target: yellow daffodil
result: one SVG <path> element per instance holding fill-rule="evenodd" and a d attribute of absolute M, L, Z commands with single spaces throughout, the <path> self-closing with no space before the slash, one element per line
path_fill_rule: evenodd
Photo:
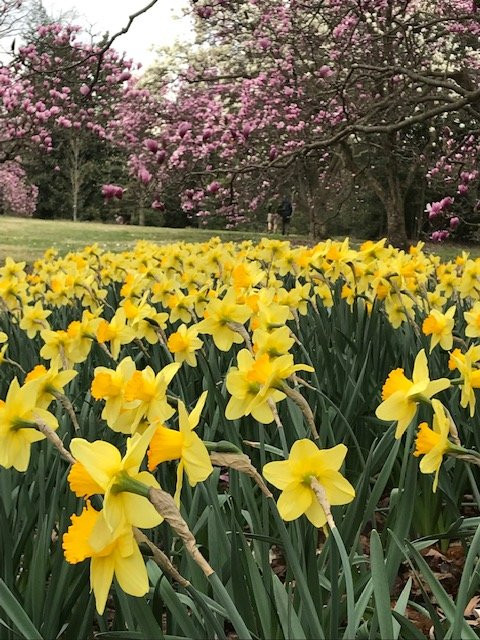
<path fill-rule="evenodd" d="M 284 326 L 290 316 L 290 307 L 271 302 L 264 304 L 260 302 L 258 306 L 258 311 L 252 319 L 250 324 L 252 331 L 260 328 L 268 331 L 272 331 L 277 328 Z"/>
<path fill-rule="evenodd" d="M 6 468 L 13 467 L 19 471 L 24 472 L 28 468 L 31 444 L 46 438 L 35 426 L 36 420 L 40 420 L 53 430 L 58 428 L 57 419 L 52 414 L 37 406 L 37 402 L 39 391 L 39 383 L 35 380 L 29 382 L 20 387 L 16 377 L 10 384 L 5 401 L 0 401 L 0 465 Z"/>
<path fill-rule="evenodd" d="M 158 481 L 147 471 L 138 471 L 156 427 L 152 424 L 142 435 L 136 434 L 127 440 L 126 452 L 123 459 L 118 449 L 109 443 L 100 440 L 91 443 L 81 438 L 74 438 L 69 447 L 76 461 L 69 474 L 68 479 L 71 489 L 80 497 L 86 497 L 97 493 L 104 494 L 104 518 L 111 531 L 126 523 L 143 528 L 148 528 L 158 525 L 162 519 L 147 498 L 124 489 L 130 479 L 148 486 L 159 487 Z"/>
<path fill-rule="evenodd" d="M 464 317 L 467 323 L 467 326 L 465 330 L 465 335 L 468 337 L 476 338 L 480 337 L 480 302 L 475 302 L 471 310 L 464 312 Z"/>
<path fill-rule="evenodd" d="M 180 320 L 184 323 L 188 323 L 191 322 L 193 309 L 194 299 L 194 295 L 186 295 L 179 289 L 178 289 L 167 298 L 167 305 L 170 310 L 170 314 L 169 319 L 172 324 Z"/>
<path fill-rule="evenodd" d="M 272 379 L 272 365 L 268 354 L 263 354 L 254 359 L 249 350 L 243 349 L 238 354 L 237 358 L 238 368 L 232 367 L 226 376 L 226 386 L 231 396 L 226 408 L 225 414 L 227 419 L 234 420 L 250 414 L 259 422 L 263 424 L 268 424 L 273 421 L 274 417 L 268 401 L 279 402 L 287 396 L 281 391 L 271 387 L 269 383 Z"/>
<path fill-rule="evenodd" d="M 422 473 L 427 474 L 435 472 L 435 476 L 433 486 L 433 492 L 436 492 L 440 467 L 443 460 L 443 456 L 451 449 L 456 448 L 448 439 L 450 428 L 450 419 L 447 415 L 443 406 L 438 400 L 432 399 L 432 406 L 434 410 L 433 425 L 433 429 L 429 428 L 426 422 L 422 422 L 419 426 L 416 441 L 416 447 L 413 455 L 418 456 L 424 456 L 420 462 L 420 469 Z"/>
<path fill-rule="evenodd" d="M 68 359 L 74 363 L 80 363 L 86 360 L 92 347 L 94 336 L 90 331 L 90 326 L 93 324 L 90 320 L 85 321 L 72 321 L 67 328 L 67 332 L 68 340 L 66 346 L 66 354 Z M 101 320 L 96 318 L 98 324 Z"/>
<path fill-rule="evenodd" d="M 50 328 L 46 320 L 51 314 L 51 311 L 43 309 L 42 303 L 39 301 L 33 306 L 24 306 L 22 314 L 22 318 L 19 325 L 27 334 L 28 338 L 33 339 L 41 330 Z"/>
<path fill-rule="evenodd" d="M 435 290 L 431 292 L 427 292 L 426 297 L 427 309 L 436 309 L 440 311 L 444 306 L 447 301 L 446 297 L 442 295 L 439 287 L 437 286 Z"/>
<path fill-rule="evenodd" d="M 308 303 L 310 300 L 311 283 L 307 283 L 303 285 L 299 282 L 296 282 L 295 287 L 288 290 L 283 288 L 278 291 L 277 296 L 278 304 L 287 306 L 292 310 L 297 312 L 301 315 L 307 315 L 308 311 Z"/>
<path fill-rule="evenodd" d="M 36 365 L 33 370 L 28 373 L 25 379 L 25 384 L 33 380 L 37 380 L 39 384 L 38 389 L 37 403 L 38 408 L 47 409 L 57 393 L 63 394 L 64 388 L 77 374 L 76 370 L 65 370 L 59 372 L 57 368 L 53 367 L 47 370 L 43 365 Z"/>
<path fill-rule="evenodd" d="M 137 305 L 132 299 L 128 298 L 122 302 L 128 322 L 134 331 L 137 338 L 141 339 L 145 338 L 149 344 L 155 344 L 159 341 L 158 328 L 164 329 L 169 315 L 165 313 L 158 313 L 152 306 L 147 303 L 148 292 L 146 291 Z"/>
<path fill-rule="evenodd" d="M 118 358 L 121 346 L 129 343 L 133 341 L 135 337 L 135 332 L 126 322 L 126 316 L 124 308 L 118 308 L 110 322 L 103 320 L 98 325 L 96 336 L 99 343 L 103 343 L 108 342 L 110 346 L 110 351 L 114 359 Z"/>
<path fill-rule="evenodd" d="M 198 326 L 187 327 L 185 324 L 181 324 L 177 330 L 169 336 L 167 343 L 168 348 L 174 355 L 175 361 L 181 363 L 185 361 L 190 366 L 195 367 L 197 366 L 196 351 L 202 347 L 203 341 L 198 338 Z"/>
<path fill-rule="evenodd" d="M 341 444 L 329 449 L 319 450 L 313 442 L 307 439 L 296 440 L 292 447 L 288 460 L 272 462 L 265 465 L 263 469 L 263 474 L 266 480 L 282 491 L 277 504 L 280 515 L 285 521 L 291 521 L 305 514 L 312 524 L 316 527 L 322 527 L 326 522 L 325 512 L 317 500 L 314 492 L 311 487 L 311 479 L 315 478 L 325 491 L 328 501 L 332 505 L 348 504 L 355 498 L 355 491 L 351 484 L 342 476 L 339 470 L 342 465 L 347 452 L 345 445 Z"/>
<path fill-rule="evenodd" d="M 421 350 L 416 357 L 411 381 L 404 374 L 404 370 L 400 368 L 393 370 L 389 375 L 382 389 L 382 403 L 377 407 L 376 415 L 379 419 L 387 421 L 397 421 L 396 438 L 400 438 L 412 421 L 416 412 L 418 402 L 428 400 L 434 395 L 450 387 L 450 382 L 446 377 L 430 381 L 425 351 Z"/>
<path fill-rule="evenodd" d="M 96 367 L 94 371 L 94 378 L 92 382 L 91 389 L 92 396 L 96 399 L 101 399 L 105 400 L 105 405 L 101 416 L 112 430 L 128 434 L 133 433 L 138 422 L 136 419 L 137 413 L 136 407 L 132 408 L 127 408 L 124 394 L 126 386 L 136 370 L 135 364 L 130 356 L 121 360 L 115 371 L 104 367 Z"/>
<path fill-rule="evenodd" d="M 414 302 L 409 296 L 395 293 L 387 296 L 385 299 L 385 309 L 388 318 L 392 326 L 396 329 L 400 327 L 403 322 L 405 322 L 414 317 Z"/>
<path fill-rule="evenodd" d="M 450 355 L 449 366 L 450 370 L 458 369 L 461 377 L 461 385 L 460 383 L 461 392 L 460 405 L 464 408 L 469 407 L 470 417 L 473 417 L 475 413 L 476 399 L 474 389 L 480 389 L 480 368 L 477 367 L 480 360 L 480 345 L 474 345 L 467 350 L 464 354 L 459 349 L 455 349 Z"/>
<path fill-rule="evenodd" d="M 322 303 L 325 307 L 329 308 L 333 306 L 333 299 L 332 292 L 330 288 L 327 283 L 323 283 L 315 286 L 314 289 L 315 294 L 320 299 Z"/>
<path fill-rule="evenodd" d="M 295 365 L 291 354 L 286 354 L 276 358 L 270 358 L 266 352 L 254 357 L 246 348 L 239 352 L 237 358 L 238 368 L 232 367 L 226 376 L 226 386 L 231 396 L 226 408 L 225 414 L 227 419 L 234 420 L 250 414 L 258 421 L 263 424 L 269 424 L 274 418 L 269 400 L 276 404 L 287 396 L 280 389 L 283 381 L 297 371 L 301 370 L 312 371 L 313 369 L 306 365 Z"/>
<path fill-rule="evenodd" d="M 50 360 L 50 366 L 59 369 L 69 369 L 73 363 L 67 356 L 67 352 L 70 339 L 66 331 L 62 330 L 54 331 L 47 329 L 41 330 L 41 337 L 44 342 L 44 344 L 40 351 L 40 356 L 46 360 Z"/>
<path fill-rule="evenodd" d="M 115 576 L 122 590 L 127 594 L 138 597 L 144 596 L 148 592 L 149 586 L 147 571 L 141 554 L 133 535 L 132 527 L 127 524 L 120 525 L 113 533 L 106 523 L 103 511 L 95 511 L 88 502 L 81 514 L 72 516 L 70 527 L 63 537 L 62 544 L 66 560 L 71 564 L 76 564 L 90 558 L 90 584 L 95 596 L 97 612 L 102 615 L 104 611 L 110 587 Z"/>
<path fill-rule="evenodd" d="M 179 422 L 179 431 L 162 426 L 158 427 L 151 441 L 148 453 L 148 462 L 149 468 L 152 472 L 161 462 L 178 459 L 176 500 L 178 503 L 182 484 L 183 471 L 185 471 L 190 485 L 195 486 L 198 482 L 202 482 L 212 473 L 213 469 L 207 449 L 199 437 L 194 431 L 200 419 L 200 415 L 206 401 L 207 390 L 200 397 L 195 407 L 189 415 L 184 404 L 180 400 L 178 404 Z"/>
<path fill-rule="evenodd" d="M 145 417 L 149 423 L 157 421 L 163 422 L 167 420 L 174 414 L 174 410 L 168 403 L 166 395 L 168 385 L 181 367 L 181 363 L 171 363 L 163 368 L 159 373 L 155 374 L 151 367 L 147 367 L 141 371 L 135 371 L 131 377 L 125 385 L 124 396 L 126 403 L 126 408 L 137 409 L 137 422 Z"/>
<path fill-rule="evenodd" d="M 451 350 L 453 343 L 453 336 L 452 332 L 454 327 L 454 320 L 453 318 L 456 310 L 456 306 L 452 306 L 444 313 L 443 313 L 435 309 L 433 309 L 424 321 L 422 327 L 423 333 L 426 335 L 432 335 L 431 340 L 430 353 L 438 343 L 441 347 L 443 350 Z"/>
<path fill-rule="evenodd" d="M 265 276 L 265 272 L 262 270 L 257 262 L 243 262 L 234 267 L 232 274 L 232 280 L 233 286 L 237 289 L 247 289 L 251 287 L 254 287 L 260 283 Z"/>
<path fill-rule="evenodd" d="M 287 353 L 293 345 L 295 341 L 288 326 L 283 326 L 270 332 L 264 329 L 256 329 L 253 333 L 253 349 L 256 354 L 260 355 L 264 353 L 268 354 L 270 358 L 278 357 Z"/>
<path fill-rule="evenodd" d="M 236 294 L 234 289 L 230 289 L 222 299 L 215 298 L 209 302 L 205 310 L 204 315 L 205 319 L 200 322 L 197 326 L 199 333 L 211 334 L 214 342 L 218 349 L 222 351 L 228 351 L 234 343 L 239 344 L 243 342 L 243 337 L 227 325 L 230 323 L 237 323 L 242 325 L 249 319 L 251 312 L 248 306 L 237 303 Z"/>
<path fill-rule="evenodd" d="M 10 278 L 14 280 L 24 280 L 26 277 L 25 269 L 26 263 L 25 261 L 19 262 L 15 262 L 10 256 L 6 256 L 4 266 L 0 267 L 0 277 Z"/>

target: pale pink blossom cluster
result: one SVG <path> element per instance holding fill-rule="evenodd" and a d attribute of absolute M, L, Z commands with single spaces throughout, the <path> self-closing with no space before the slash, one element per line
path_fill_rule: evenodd
<path fill-rule="evenodd" d="M 37 187 L 28 183 L 25 172 L 18 162 L 11 161 L 0 164 L 0 206 L 1 212 L 5 214 L 26 217 L 30 217 L 35 213 L 38 191 Z"/>

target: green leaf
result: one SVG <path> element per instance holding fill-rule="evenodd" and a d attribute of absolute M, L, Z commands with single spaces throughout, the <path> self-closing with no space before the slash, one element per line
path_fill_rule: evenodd
<path fill-rule="evenodd" d="M 307 637 L 299 619 L 293 607 L 292 601 L 286 591 L 285 586 L 276 575 L 272 575 L 273 589 L 277 612 L 285 638 L 295 638 L 295 640 L 306 640 Z"/>
<path fill-rule="evenodd" d="M 404 616 L 410 594 L 413 581 L 411 577 L 409 577 L 398 599 L 392 612 L 396 612 Z M 393 623 L 394 636 L 395 640 L 397 640 L 401 629 L 401 626 L 395 619 Z"/>
<path fill-rule="evenodd" d="M 344 640 L 352 638 L 356 638 L 358 629 L 362 620 L 366 608 L 373 592 L 373 581 L 371 578 L 364 588 L 355 605 L 354 614 L 348 621 L 347 627 L 343 637 Z"/>
<path fill-rule="evenodd" d="M 0 577 L 0 606 L 16 628 L 23 637 L 29 640 L 44 640 L 43 637 L 33 624 L 32 622 L 20 604 L 16 599 L 3 580 Z"/>
<path fill-rule="evenodd" d="M 455 614 L 451 631 L 451 638 L 461 637 L 462 628 L 465 624 L 464 615 L 465 608 L 468 602 L 468 598 L 471 592 L 471 582 L 478 568 L 476 564 L 480 549 L 480 527 L 475 533 L 466 557 L 462 573 L 460 584 L 458 589 Z"/>
<path fill-rule="evenodd" d="M 397 611 L 393 610 L 392 614 L 395 620 L 400 627 L 402 631 L 402 635 L 401 636 L 402 640 L 425 640 L 425 636 L 412 622 L 402 615 L 400 615 Z"/>
<path fill-rule="evenodd" d="M 409 541 L 405 541 L 407 548 L 414 559 L 423 577 L 427 583 L 433 595 L 449 621 L 453 623 L 455 615 L 455 605 L 444 589 L 440 582 L 436 578 L 427 563 L 421 555 Z M 468 624 L 462 619 L 461 630 L 461 636 L 462 640 L 478 640 L 478 637 Z M 408 554 L 404 552 L 408 559 Z"/>
<path fill-rule="evenodd" d="M 377 617 L 382 638 L 394 638 L 391 609 L 390 593 L 382 546 L 380 538 L 377 531 L 373 528 L 370 538 L 371 565 L 373 585 L 373 591 L 375 602 L 375 613 Z"/>

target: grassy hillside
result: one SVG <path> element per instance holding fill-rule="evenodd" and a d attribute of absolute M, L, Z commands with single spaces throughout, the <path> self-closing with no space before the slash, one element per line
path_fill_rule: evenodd
<path fill-rule="evenodd" d="M 171 243 L 179 241 L 192 242 L 203 242 L 213 236 L 220 236 L 223 241 L 240 241 L 246 239 L 259 240 L 264 234 L 239 231 L 228 231 L 188 229 L 175 229 L 159 227 L 142 227 L 122 225 L 57 220 L 53 221 L 17 218 L 0 216 L 0 261 L 9 255 L 15 259 L 32 260 L 42 255 L 47 248 L 54 247 L 62 254 L 79 249 L 96 241 L 102 247 L 117 251 L 124 250 L 134 246 L 138 240 L 146 239 L 159 243 Z M 309 238 L 301 236 L 288 236 L 289 239 L 299 243 L 307 242 Z"/>
<path fill-rule="evenodd" d="M 259 240 L 267 234 L 242 231 L 202 230 L 189 228 L 183 229 L 176 229 L 160 227 L 143 227 L 85 222 L 74 222 L 63 220 L 51 221 L 0 216 L 0 263 L 7 255 L 17 260 L 33 260 L 41 256 L 47 248 L 54 247 L 62 254 L 80 249 L 86 245 L 97 242 L 101 247 L 116 251 L 120 251 L 133 247 L 137 241 L 144 239 L 160 243 L 171 243 L 180 241 L 191 242 L 203 242 L 213 236 L 218 236 L 224 241 L 241 241 L 245 239 Z M 454 245 L 433 245 L 428 248 L 446 258 L 451 258 L 466 248 Z M 297 244 L 306 244 L 311 242 L 308 236 L 290 235 L 285 238 Z M 473 257 L 480 256 L 480 247 L 468 247 Z M 283 236 L 270 236 L 280 238 Z"/>

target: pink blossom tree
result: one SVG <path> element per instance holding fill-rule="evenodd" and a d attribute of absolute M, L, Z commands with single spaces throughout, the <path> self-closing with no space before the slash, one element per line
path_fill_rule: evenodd
<path fill-rule="evenodd" d="M 317 220 L 328 199 L 337 198 L 349 183 L 366 185 L 378 198 L 380 216 L 385 217 L 388 237 L 400 247 L 407 244 L 406 204 L 410 194 L 437 162 L 442 144 L 441 130 L 452 121 L 472 122 L 480 96 L 476 40 L 480 32 L 480 16 L 471 0 L 290 0 L 210 0 L 191 3 L 197 24 L 199 55 L 191 57 L 189 66 L 180 65 L 170 99 L 167 91 L 156 138 L 164 153 L 160 167 L 152 161 L 148 169 L 160 187 L 173 175 L 183 174 L 184 205 L 198 211 L 208 210 L 212 198 L 235 221 L 247 214 L 254 193 L 260 200 L 284 183 L 294 188 L 308 207 L 313 233 L 322 230 Z M 423 225 L 425 203 L 415 213 L 415 226 Z M 213 193 L 209 185 L 219 183 Z"/>
<path fill-rule="evenodd" d="M 37 187 L 29 183 L 25 172 L 18 162 L 11 161 L 0 164 L 0 211 L 4 214 L 26 217 L 31 217 L 35 211 L 38 191 Z"/>

